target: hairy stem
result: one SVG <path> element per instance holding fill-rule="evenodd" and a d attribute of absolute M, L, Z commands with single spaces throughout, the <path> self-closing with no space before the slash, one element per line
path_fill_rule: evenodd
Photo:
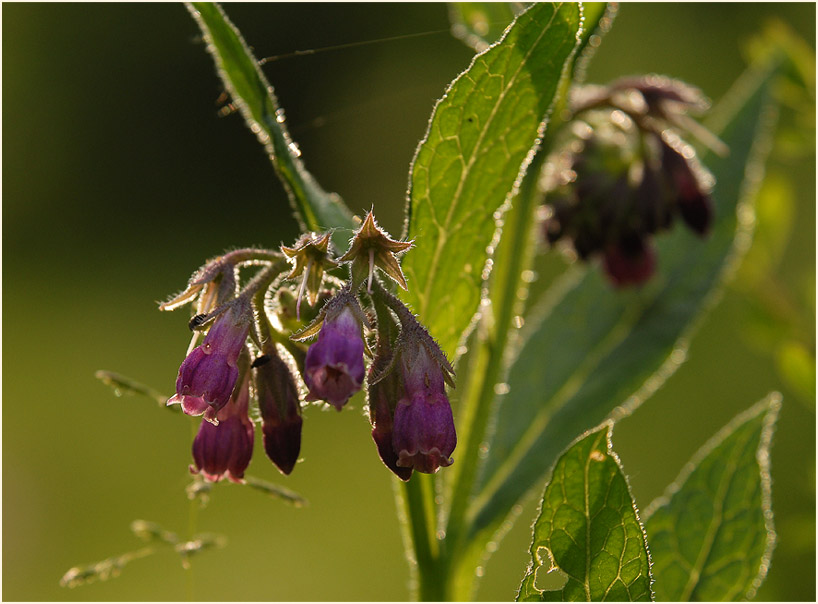
<path fill-rule="evenodd" d="M 415 474 L 410 481 L 398 485 L 398 502 L 404 528 L 404 539 L 414 579 L 413 598 L 422 601 L 445 601 L 444 577 L 441 573 L 438 545 L 435 535 L 434 502 L 433 484 L 430 476 Z"/>

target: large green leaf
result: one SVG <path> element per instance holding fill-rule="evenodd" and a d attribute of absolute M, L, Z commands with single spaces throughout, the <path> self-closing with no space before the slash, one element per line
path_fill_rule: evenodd
<path fill-rule="evenodd" d="M 286 189 L 302 229 L 320 231 L 337 227 L 341 228 L 333 238 L 333 242 L 343 251 L 350 236 L 349 229 L 353 229 L 352 215 L 337 195 L 325 192 L 305 168 L 300 158 L 300 152 L 286 129 L 283 110 L 279 106 L 274 91 L 238 30 L 228 19 L 217 3 L 195 2 L 187 5 L 201 30 L 225 87 L 240 110 L 248 125 L 265 147 L 276 171 Z"/>
<path fill-rule="evenodd" d="M 494 438 L 470 514 L 473 535 L 484 533 L 476 542 L 485 542 L 500 524 L 507 511 L 542 479 L 558 454 L 575 435 L 599 423 L 612 413 L 625 414 L 653 392 L 684 359 L 688 338 L 704 309 L 712 306 L 726 276 L 746 248 L 752 235 L 752 201 L 760 180 L 774 122 L 770 92 L 774 68 L 749 70 L 713 114 L 714 129 L 731 148 L 728 157 L 704 156 L 718 182 L 713 192 L 717 217 L 710 237 L 704 242 L 682 228 L 658 239 L 659 271 L 649 285 L 638 291 L 615 292 L 596 269 L 573 268 L 555 283 L 527 320 L 527 331 L 500 397 Z"/>
<path fill-rule="evenodd" d="M 647 514 L 646 529 L 650 542 L 657 599 L 665 601 L 728 601 L 752 598 L 766 574 L 775 540 L 770 503 L 769 451 L 772 432 L 782 397 L 775 392 L 734 419 L 695 455 L 662 497 L 651 505 Z"/>
<path fill-rule="evenodd" d="M 426 136 L 418 149 L 411 169 L 407 236 L 416 240 L 416 249 L 404 259 L 403 268 L 409 283 L 409 292 L 402 294 L 451 358 L 478 308 L 482 284 L 500 220 L 509 197 L 531 159 L 532 150 L 544 129 L 544 118 L 553 101 L 563 68 L 575 49 L 580 20 L 578 5 L 537 3 L 520 16 L 497 44 L 475 57 L 467 70 L 454 80 L 434 110 Z"/>
<path fill-rule="evenodd" d="M 543 496 L 540 515 L 535 524 L 531 553 L 532 559 L 520 588 L 517 601 L 651 601 L 650 559 L 641 523 L 620 463 L 610 444 L 611 424 L 606 424 L 601 428 L 585 435 L 566 451 L 557 462 Z M 538 568 L 551 572 L 558 570 L 568 579 L 560 591 L 542 591 L 535 586 Z"/>

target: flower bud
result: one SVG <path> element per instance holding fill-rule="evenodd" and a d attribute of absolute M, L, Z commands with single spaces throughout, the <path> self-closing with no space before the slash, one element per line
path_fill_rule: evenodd
<path fill-rule="evenodd" d="M 223 408 L 216 413 L 217 425 L 208 421 L 203 421 L 193 443 L 192 449 L 195 466 L 190 467 L 191 473 L 201 473 L 207 481 L 217 482 L 226 477 L 234 482 L 241 482 L 252 455 L 254 438 L 254 426 L 248 416 L 249 392 L 249 372 L 244 377 L 235 394 Z"/>
<path fill-rule="evenodd" d="M 286 363 L 279 356 L 273 347 L 267 353 L 253 364 L 255 385 L 262 421 L 263 442 L 266 454 L 285 476 L 291 473 L 300 453 L 302 422 L 298 392 L 294 377 Z"/>
<path fill-rule="evenodd" d="M 316 342 L 312 344 L 306 354 L 304 370 L 304 380 L 309 390 L 307 401 L 326 400 L 340 411 L 351 396 L 361 389 L 365 372 L 363 356 L 364 346 L 362 335 L 363 315 L 356 299 L 348 294 L 340 294 L 327 304 L 327 308 Z"/>
<path fill-rule="evenodd" d="M 297 307 L 297 296 L 289 287 L 281 287 L 276 293 L 273 311 L 284 331 L 297 332 L 317 319 L 320 310 L 327 301 L 333 297 L 333 292 L 327 288 L 319 291 L 315 306 L 306 305 L 301 307 Z"/>
<path fill-rule="evenodd" d="M 697 104 L 697 92 L 667 79 L 650 77 L 621 81 L 606 91 L 592 90 L 584 101 L 587 105 L 582 118 L 573 124 L 571 136 L 557 154 L 545 181 L 547 209 L 544 213 L 543 233 L 551 245 L 561 239 L 569 240 L 580 259 L 587 260 L 601 256 L 604 269 L 612 283 L 618 287 L 643 284 L 656 270 L 656 255 L 652 245 L 652 236 L 671 227 L 676 216 L 680 215 L 687 225 L 699 235 L 707 234 L 713 219 L 712 202 L 708 194 L 708 175 L 696 162 L 694 151 L 676 135 L 660 126 L 667 117 Z M 627 110 L 623 94 L 629 91 L 642 100 L 646 117 L 640 116 L 634 106 Z M 590 109 L 608 103 L 619 109 Z"/>
<path fill-rule="evenodd" d="M 215 321 L 200 346 L 193 349 L 180 366 L 176 384 L 176 394 L 168 400 L 167 405 L 180 403 L 186 414 L 196 416 L 204 414 L 206 420 L 218 424 L 217 412 L 227 404 L 235 386 L 239 373 L 237 362 L 249 332 L 252 316 L 251 308 L 248 301 L 241 297 L 225 310 Z"/>
<path fill-rule="evenodd" d="M 293 263 L 293 268 L 287 278 L 294 279 L 300 276 L 302 277 L 296 301 L 296 315 L 300 320 L 300 304 L 302 297 L 306 293 L 310 306 L 314 306 L 317 301 L 325 270 L 331 269 L 338 265 L 332 258 L 329 250 L 330 236 L 329 232 L 320 238 L 314 234 L 310 233 L 302 236 L 293 248 L 282 246 L 281 250 Z"/>

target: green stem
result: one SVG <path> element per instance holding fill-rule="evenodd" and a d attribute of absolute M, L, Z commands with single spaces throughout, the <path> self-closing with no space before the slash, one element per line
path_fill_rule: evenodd
<path fill-rule="evenodd" d="M 524 285 L 521 275 L 531 262 L 534 247 L 530 244 L 534 214 L 539 199 L 536 184 L 546 153 L 542 152 L 535 156 L 512 207 L 506 214 L 504 231 L 495 261 L 490 289 L 493 305 L 484 318 L 476 336 L 463 397 L 459 411 L 458 458 L 462 461 L 447 469 L 444 501 L 449 502 L 446 528 L 442 540 L 438 541 L 434 524 L 436 506 L 433 476 L 416 476 L 401 489 L 409 527 L 408 540 L 415 554 L 419 599 L 426 601 L 469 600 L 473 591 L 474 573 L 461 573 L 459 567 L 467 538 L 466 513 L 479 468 L 480 448 L 485 439 L 495 395 L 495 386 L 502 377 L 504 369 L 503 360 L 513 319 L 521 302 L 518 293 Z M 460 576 L 468 578 L 461 582 Z"/>
<path fill-rule="evenodd" d="M 284 347 L 290 354 L 299 366 L 299 369 L 303 369 L 304 354 L 297 344 L 290 339 L 289 336 L 275 329 L 271 325 L 264 306 L 264 300 L 268 290 L 261 288 L 253 295 L 252 302 L 256 315 L 257 320 L 253 323 L 258 327 L 258 333 L 250 332 L 257 341 L 256 344 L 263 353 L 270 353 L 270 347 L 277 343 Z"/>
<path fill-rule="evenodd" d="M 446 601 L 446 581 L 440 562 L 440 552 L 436 535 L 434 509 L 434 491 L 433 476 L 416 473 L 407 483 L 400 483 L 398 491 L 399 503 L 403 512 L 405 532 L 404 536 L 416 584 L 413 596 L 420 601 Z"/>
<path fill-rule="evenodd" d="M 484 316 L 475 338 L 468 376 L 459 413 L 459 458 L 464 462 L 454 465 L 448 479 L 445 501 L 450 501 L 447 517 L 446 540 L 451 558 L 447 562 L 448 573 L 458 573 L 458 560 L 467 544 L 466 514 L 480 466 L 480 450 L 485 440 L 498 385 L 503 380 L 505 369 L 504 359 L 514 316 L 519 312 L 522 301 L 519 294 L 525 284 L 520 276 L 531 263 L 533 255 L 532 237 L 535 213 L 539 200 L 536 184 L 546 155 L 545 150 L 540 150 L 529 167 L 520 189 L 505 217 L 503 233 L 495 260 L 490 287 L 490 298 L 492 302 L 488 316 Z M 462 573 L 470 578 L 463 584 L 454 580 L 454 574 L 449 578 L 453 598 L 471 599 L 475 574 Z"/>
<path fill-rule="evenodd" d="M 241 263 L 245 263 L 258 261 L 263 262 L 267 261 L 270 262 L 285 259 L 283 254 L 276 250 L 253 248 L 241 248 L 224 254 L 219 259 L 220 262 L 236 265 Z"/>
<path fill-rule="evenodd" d="M 571 79 L 563 77 L 555 106 L 552 110 L 548 131 L 526 172 L 518 192 L 504 218 L 503 232 L 495 255 L 489 290 L 491 305 L 482 319 L 474 338 L 467 379 L 459 413 L 459 458 L 467 463 L 455 464 L 447 477 L 444 501 L 450 502 L 446 520 L 445 549 L 448 558 L 443 561 L 447 573 L 451 599 L 472 600 L 477 576 L 468 566 L 475 562 L 475 551 L 470 546 L 471 538 L 467 518 L 476 480 L 481 466 L 481 448 L 485 446 L 495 401 L 506 372 L 506 356 L 514 318 L 522 309 L 528 286 L 521 276 L 532 266 L 536 236 L 536 211 L 542 197 L 538 187 L 539 178 L 557 134 L 570 118 L 565 111 Z"/>

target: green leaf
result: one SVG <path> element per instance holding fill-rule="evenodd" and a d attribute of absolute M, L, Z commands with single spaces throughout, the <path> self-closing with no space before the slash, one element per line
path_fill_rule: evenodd
<path fill-rule="evenodd" d="M 733 420 L 697 453 L 662 497 L 651 504 L 647 513 L 646 529 L 650 539 L 657 599 L 669 601 L 729 601 L 752 598 L 766 575 L 775 541 L 772 519 L 769 466 L 770 443 L 781 400 L 779 393 L 773 393 Z"/>
<path fill-rule="evenodd" d="M 544 117 L 552 104 L 563 67 L 576 48 L 580 12 L 576 4 L 537 3 L 516 19 L 501 41 L 474 58 L 469 68 L 454 80 L 434 110 L 426 136 L 418 149 L 411 169 L 407 237 L 415 239 L 418 245 L 404 260 L 403 267 L 410 289 L 402 297 L 419 315 L 451 359 L 478 308 L 481 290 L 498 224 L 509 197 L 531 159 L 533 148 L 544 129 Z"/>
<path fill-rule="evenodd" d="M 526 278 L 538 235 L 536 209 L 543 199 L 537 185 L 547 155 L 543 149 L 534 158 L 511 201 L 511 206 L 504 217 L 502 233 L 492 261 L 492 270 L 486 291 L 479 327 L 468 343 L 469 351 L 460 362 L 467 376 L 459 384 L 459 399 L 456 410 L 458 421 L 458 454 L 460 458 L 481 460 L 497 386 L 503 382 L 506 373 L 505 358 L 509 340 L 515 337 L 514 317 L 521 312 L 521 301 L 526 297 L 530 280 Z M 473 599 L 477 579 L 473 569 L 484 562 L 491 553 L 484 542 L 471 549 L 464 537 L 468 528 L 465 514 L 470 503 L 474 484 L 482 463 L 472 464 L 457 464 L 443 475 L 443 498 L 450 506 L 441 513 L 447 518 L 446 531 L 450 555 L 457 560 L 450 594 L 457 599 Z M 586 63 L 612 23 L 615 7 L 603 3 L 582 3 L 583 28 L 578 48 L 563 71 L 549 118 L 549 128 L 543 143 L 547 147 L 555 126 L 559 128 L 571 83 L 579 79 L 580 64 Z"/>
<path fill-rule="evenodd" d="M 218 3 L 194 2 L 186 5 L 201 29 L 209 51 L 214 58 L 219 76 L 248 125 L 266 149 L 277 174 L 284 185 L 302 230 L 324 231 L 331 228 L 346 229 L 337 231 L 332 242 L 341 250 L 346 249 L 350 229 L 355 228 L 351 213 L 337 194 L 325 192 L 305 168 L 300 158 L 300 152 L 287 131 L 283 111 L 279 106 L 274 91 L 238 30 L 228 19 Z"/>
<path fill-rule="evenodd" d="M 752 203 L 761 177 L 775 118 L 770 93 L 775 68 L 749 69 L 712 115 L 722 125 L 713 128 L 730 147 L 729 156 L 703 158 L 718 180 L 713 193 L 717 216 L 711 236 L 704 242 L 680 227 L 657 239 L 659 264 L 657 276 L 639 291 L 614 291 L 596 268 L 572 268 L 552 286 L 527 319 L 526 330 L 503 391 L 508 392 L 499 401 L 496 430 L 479 487 L 470 510 L 472 539 L 484 544 L 499 527 L 505 515 L 540 480 L 571 437 L 612 415 L 626 415 L 662 384 L 684 359 L 688 339 L 703 311 L 713 305 L 725 279 L 748 246 L 752 233 L 753 214 Z"/>
<path fill-rule="evenodd" d="M 500 38 L 504 30 L 520 12 L 522 7 L 521 3 L 501 2 L 453 2 L 448 4 L 452 35 L 462 41 L 468 46 L 479 52 L 483 51 Z"/>
<path fill-rule="evenodd" d="M 535 524 L 531 552 L 532 560 L 521 585 L 517 601 L 651 601 L 650 559 L 643 529 L 624 474 L 617 456 L 610 447 L 611 423 L 606 425 L 582 437 L 563 454 L 557 462 L 543 496 L 540 515 Z M 550 572 L 557 570 L 568 578 L 561 591 L 541 591 L 534 585 L 540 568 Z"/>

